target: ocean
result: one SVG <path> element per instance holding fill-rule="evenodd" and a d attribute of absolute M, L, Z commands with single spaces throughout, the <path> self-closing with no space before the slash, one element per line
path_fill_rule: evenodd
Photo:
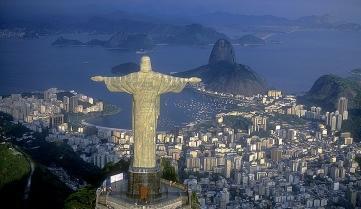
<path fill-rule="evenodd" d="M 112 116 L 90 120 L 91 123 L 104 126 L 120 128 L 131 128 L 131 99 L 128 95 L 108 92 L 104 85 L 91 81 L 90 77 L 96 75 L 106 75 L 111 76 L 111 68 L 118 64 L 126 62 L 139 62 L 141 56 L 132 51 L 109 50 L 102 47 L 55 47 L 50 44 L 59 36 L 48 36 L 33 40 L 0 40 L 0 95 L 41 90 L 53 87 L 68 90 L 74 90 L 119 106 L 122 110 L 119 114 Z M 265 78 L 271 88 L 277 88 L 289 93 L 301 93 L 307 91 L 318 77 L 324 74 L 330 74 L 346 75 L 350 70 L 361 67 L 361 33 L 353 32 L 327 31 L 300 31 L 287 34 L 274 35 L 270 39 L 281 43 L 277 44 L 268 43 L 263 46 L 246 47 L 235 45 L 236 58 L 238 62 L 249 66 L 255 71 Z M 152 65 L 155 70 L 161 72 L 177 72 L 192 69 L 207 63 L 213 45 L 199 47 L 185 46 L 158 46 L 149 53 L 152 60 Z M 195 120 L 193 111 L 198 111 L 198 115 L 208 108 L 215 108 L 218 113 L 217 104 L 213 107 L 215 102 L 208 98 L 187 91 L 178 95 L 168 95 L 162 98 L 160 129 L 165 129 Z M 94 38 L 107 39 L 108 36 L 77 34 L 62 34 L 67 38 L 74 38 L 82 40 L 89 40 Z M 188 108 L 186 103 L 187 99 L 190 104 L 199 105 L 197 109 Z M 207 104 L 203 105 L 204 100 Z"/>

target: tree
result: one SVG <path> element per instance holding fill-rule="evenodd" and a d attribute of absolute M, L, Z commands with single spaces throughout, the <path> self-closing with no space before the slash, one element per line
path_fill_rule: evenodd
<path fill-rule="evenodd" d="M 96 204 L 96 190 L 93 188 L 89 187 L 85 187 L 85 188 L 80 189 L 76 192 L 71 194 L 65 201 L 64 209 L 84 209 L 95 208 Z"/>
<path fill-rule="evenodd" d="M 195 192 L 192 192 L 191 199 L 191 208 L 194 209 L 198 209 L 200 208 L 198 198 Z"/>
<path fill-rule="evenodd" d="M 168 159 L 162 159 L 161 165 L 162 167 L 162 178 L 170 181 L 179 182 L 179 178 L 177 173 L 175 169 L 171 164 L 171 161 Z"/>

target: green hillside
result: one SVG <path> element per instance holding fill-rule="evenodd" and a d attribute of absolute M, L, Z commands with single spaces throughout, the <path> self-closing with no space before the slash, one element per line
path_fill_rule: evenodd
<path fill-rule="evenodd" d="M 21 153 L 8 144 L 0 144 L 0 160 L 1 158 L 0 165 L 0 190 L 5 185 L 15 181 L 18 181 L 27 176 L 30 170 L 30 166 L 28 162 L 22 153 Z"/>
<path fill-rule="evenodd" d="M 344 97 L 348 98 L 349 119 L 343 123 L 343 131 L 347 131 L 351 132 L 356 141 L 361 141 L 361 74 L 361 69 L 356 69 L 351 71 L 350 75 L 346 77 L 343 77 L 335 75 L 324 75 L 317 79 L 310 90 L 303 96 L 299 97 L 300 102 L 309 106 L 314 105 L 322 107 L 326 111 L 332 112 L 336 110 L 339 97 Z"/>
<path fill-rule="evenodd" d="M 329 111 L 333 111 L 337 107 L 338 97 L 345 97 L 349 99 L 349 109 L 359 109 L 361 100 L 361 84 L 355 80 L 350 78 L 344 78 L 339 76 L 333 75 L 325 75 L 317 79 L 310 90 L 308 91 L 306 95 L 301 98 L 302 101 L 320 106 Z"/>
<path fill-rule="evenodd" d="M 6 205 L 6 203 L 12 204 L 12 208 L 22 208 L 23 204 L 23 195 L 29 173 L 30 173 L 30 167 L 29 163 L 24 155 L 9 144 L 5 143 L 0 144 L 0 195 L 2 200 L 2 203 Z"/>

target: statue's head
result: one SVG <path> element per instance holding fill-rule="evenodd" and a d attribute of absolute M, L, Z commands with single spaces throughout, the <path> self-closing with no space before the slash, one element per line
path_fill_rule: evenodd
<path fill-rule="evenodd" d="M 142 56 L 140 66 L 140 71 L 143 72 L 148 72 L 152 71 L 150 57 L 148 56 Z"/>

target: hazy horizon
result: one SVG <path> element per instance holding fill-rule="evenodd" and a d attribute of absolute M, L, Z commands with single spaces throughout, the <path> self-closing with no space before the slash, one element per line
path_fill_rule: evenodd
<path fill-rule="evenodd" d="M 291 1 L 285 0 L 275 0 L 271 2 L 264 0 L 241 0 L 237 1 L 231 0 L 222 0 L 224 1 L 210 0 L 206 1 L 200 0 L 185 0 L 180 2 L 165 0 L 154 1 L 138 0 L 124 0 L 120 1 L 112 0 L 105 0 L 100 2 L 95 0 L 79 0 L 75 2 L 68 0 L 61 1 L 49 0 L 34 0 L 30 2 L 25 0 L 3 0 L 0 4 L 0 12 L 3 17 L 19 16 L 24 15 L 44 15 L 48 14 L 55 15 L 91 15 L 107 13 L 115 11 L 126 11 L 132 13 L 139 13 L 160 16 L 190 17 L 208 13 L 221 12 L 244 15 L 270 15 L 294 19 L 304 16 L 315 15 L 323 15 L 328 14 L 342 21 L 352 21 L 357 23 L 361 23 L 361 1 L 357 0 L 348 0 L 344 1 L 332 0 L 317 0 L 313 1 L 295 0 Z"/>

